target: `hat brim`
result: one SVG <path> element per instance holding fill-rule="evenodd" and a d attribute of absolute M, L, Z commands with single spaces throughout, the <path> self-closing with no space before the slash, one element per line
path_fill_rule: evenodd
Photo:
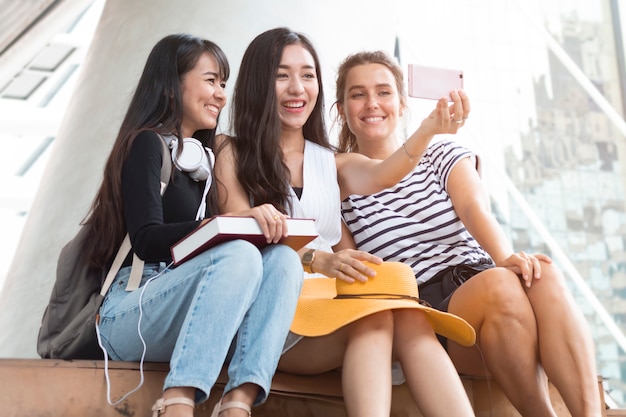
<path fill-rule="evenodd" d="M 471 346 L 475 344 L 476 336 L 474 328 L 460 317 L 425 306 L 413 300 L 404 299 L 361 298 L 335 299 L 336 294 L 335 279 L 327 278 L 310 278 L 305 280 L 290 330 L 298 335 L 311 337 L 327 335 L 346 325 L 372 314 L 382 311 L 394 309 L 417 309 L 423 311 L 436 333 L 463 346 Z"/>

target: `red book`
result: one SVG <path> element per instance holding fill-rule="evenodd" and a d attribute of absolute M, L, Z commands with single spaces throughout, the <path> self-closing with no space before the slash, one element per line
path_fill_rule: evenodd
<path fill-rule="evenodd" d="M 250 242 L 261 248 L 268 244 L 256 219 L 250 216 L 214 216 L 207 222 L 190 233 L 171 247 L 171 253 L 175 266 L 192 257 L 220 243 L 237 239 L 242 239 Z M 287 218 L 288 236 L 283 238 L 280 243 L 285 244 L 297 251 L 318 236 L 313 219 Z"/>

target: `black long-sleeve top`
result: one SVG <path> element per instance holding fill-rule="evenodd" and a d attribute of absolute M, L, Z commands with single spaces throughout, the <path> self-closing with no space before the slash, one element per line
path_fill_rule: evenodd
<path fill-rule="evenodd" d="M 198 226 L 199 222 L 195 218 L 202 197 L 204 181 L 196 182 L 172 165 L 173 176 L 168 185 L 164 195 L 160 196 L 160 182 L 161 162 L 163 157 L 171 158 L 170 154 L 163 155 L 162 139 L 155 132 L 145 131 L 137 136 L 124 163 L 122 173 L 122 194 L 126 227 L 129 233 L 133 251 L 146 262 L 171 262 L 170 247 Z M 126 260 L 125 265 L 129 264 L 130 257 Z"/>

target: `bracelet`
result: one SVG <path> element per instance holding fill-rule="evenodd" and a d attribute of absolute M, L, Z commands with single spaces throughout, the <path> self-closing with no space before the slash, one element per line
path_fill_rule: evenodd
<path fill-rule="evenodd" d="M 412 163 L 414 158 L 416 158 L 420 156 L 421 155 L 411 155 L 408 151 L 405 146 L 405 143 L 403 143 L 402 146 L 402 148 L 404 152 L 408 157 L 409 161 L 410 162 Z"/>

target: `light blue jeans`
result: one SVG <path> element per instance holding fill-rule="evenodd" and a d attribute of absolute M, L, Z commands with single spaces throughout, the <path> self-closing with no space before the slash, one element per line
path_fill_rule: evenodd
<path fill-rule="evenodd" d="M 112 360 L 140 361 L 143 348 L 138 334 L 139 304 L 140 296 L 142 306 L 141 333 L 147 345 L 145 361 L 170 363 L 170 371 L 165 379 L 164 389 L 175 387 L 196 387 L 196 402 L 206 400 L 225 362 L 232 343 L 228 372 L 229 378 L 225 393 L 245 383 L 257 384 L 262 389 L 255 404 L 265 401 L 295 310 L 303 279 L 303 273 L 299 257 L 295 251 L 285 245 L 270 245 L 260 251 L 248 242 L 237 240 L 218 245 L 172 269 L 145 285 L 146 281 L 165 268 L 165 264 L 146 264 L 140 288 L 131 292 L 124 291 L 130 272 L 130 267 L 120 270 L 101 307 L 100 330 L 103 344 Z"/>

